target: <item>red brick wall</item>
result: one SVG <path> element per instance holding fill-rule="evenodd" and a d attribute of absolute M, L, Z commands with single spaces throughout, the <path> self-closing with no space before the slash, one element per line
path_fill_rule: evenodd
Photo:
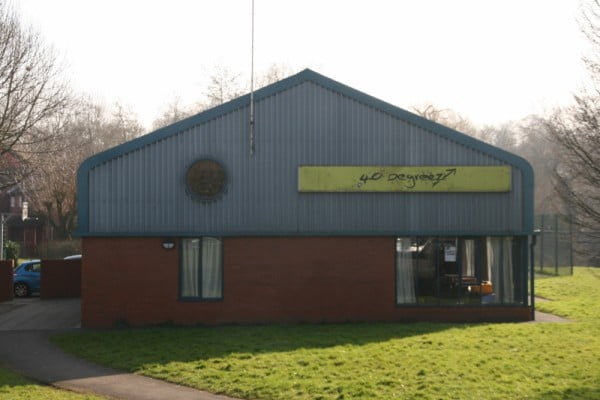
<path fill-rule="evenodd" d="M 0 302 L 5 301 L 12 300 L 13 296 L 13 260 L 2 260 L 0 263 Z"/>
<path fill-rule="evenodd" d="M 42 260 L 41 265 L 40 298 L 44 299 L 53 298 L 68 298 L 81 296 L 81 259 L 61 260 Z"/>
<path fill-rule="evenodd" d="M 444 308 L 404 308 L 395 306 L 395 241 L 389 237 L 242 237 L 224 239 L 224 298 L 219 301 L 178 301 L 179 249 L 165 251 L 161 246 L 162 238 L 84 238 L 83 243 L 82 306 L 82 323 L 84 327 L 101 327 L 123 322 L 133 325 L 173 322 L 179 324 L 208 324 L 305 321 L 312 322 L 441 320 L 446 321 L 509 320 L 529 320 L 529 309 L 524 307 Z"/>
<path fill-rule="evenodd" d="M 117 322 L 126 322 L 133 325 L 155 323 L 173 320 L 172 314 L 177 308 L 185 305 L 178 302 L 178 249 L 166 250 L 161 248 L 162 238 L 84 238 L 82 242 L 83 259 L 82 268 L 82 325 L 86 327 L 110 326 Z"/>

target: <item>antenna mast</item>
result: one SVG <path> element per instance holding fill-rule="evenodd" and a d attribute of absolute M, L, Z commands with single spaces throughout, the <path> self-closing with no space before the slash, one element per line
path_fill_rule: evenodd
<path fill-rule="evenodd" d="M 253 155 L 255 150 L 255 141 L 254 118 L 254 0 L 252 0 L 251 19 L 251 66 L 250 89 L 250 138 L 250 155 Z"/>

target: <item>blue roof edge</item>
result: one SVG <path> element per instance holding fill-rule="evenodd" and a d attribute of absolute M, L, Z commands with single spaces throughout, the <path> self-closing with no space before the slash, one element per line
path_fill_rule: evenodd
<path fill-rule="evenodd" d="M 533 169 L 527 160 L 519 156 L 427 119 L 343 84 L 309 69 L 308 69 L 257 90 L 254 94 L 254 101 L 259 101 L 276 93 L 281 92 L 308 81 L 338 93 L 446 138 L 485 153 L 516 167 L 522 171 L 523 177 L 523 231 L 533 233 L 533 194 L 534 176 Z M 108 161 L 169 137 L 183 131 L 250 104 L 250 93 L 190 117 L 94 155 L 85 160 L 80 166 L 77 172 L 78 226 L 76 235 L 85 236 L 89 231 L 89 172 L 94 168 Z"/>

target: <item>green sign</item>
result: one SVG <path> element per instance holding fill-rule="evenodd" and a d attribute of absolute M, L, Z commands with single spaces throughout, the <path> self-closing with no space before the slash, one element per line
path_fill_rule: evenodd
<path fill-rule="evenodd" d="M 298 170 L 298 191 L 303 192 L 508 192 L 511 188 L 511 166 L 505 166 L 300 166 Z"/>

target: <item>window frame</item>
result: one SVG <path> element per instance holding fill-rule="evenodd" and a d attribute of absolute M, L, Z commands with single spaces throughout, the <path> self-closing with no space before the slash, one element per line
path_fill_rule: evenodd
<path fill-rule="evenodd" d="M 399 235 L 394 237 L 394 261 L 393 265 L 394 271 L 394 303 L 396 308 L 431 308 L 442 307 L 446 308 L 493 307 L 519 307 L 528 306 L 527 278 L 529 271 L 529 255 L 527 245 L 527 237 L 520 235 L 495 236 L 491 235 L 480 236 L 476 235 L 454 236 L 443 235 L 421 236 L 412 235 L 406 236 Z M 456 299 L 458 300 L 456 304 L 445 304 L 440 301 L 440 283 L 439 271 L 441 254 L 437 254 L 434 261 L 435 267 L 434 281 L 436 297 L 435 303 L 423 303 L 418 300 L 421 293 L 418 277 L 415 281 L 415 302 L 398 303 L 398 288 L 399 282 L 397 258 L 397 239 L 406 238 L 415 240 L 422 239 L 431 239 L 435 246 L 442 246 L 446 240 L 456 240 L 457 253 L 458 279 L 462 281 L 462 255 L 461 242 L 465 240 L 474 240 L 479 243 L 475 248 L 475 275 L 480 282 L 484 267 L 486 260 L 482 259 L 485 255 L 480 246 L 486 246 L 486 240 L 490 237 L 498 237 L 505 238 L 510 237 L 514 278 L 513 288 L 514 298 L 513 302 L 498 301 L 493 303 L 475 302 L 462 302 L 465 297 L 462 292 L 458 290 Z M 414 273 L 418 274 L 418 266 L 414 265 Z M 521 266 L 516 267 L 517 263 Z"/>
<path fill-rule="evenodd" d="M 224 240 L 222 237 L 210 236 L 200 236 L 196 237 L 187 237 L 179 239 L 179 264 L 178 271 L 179 275 L 178 280 L 178 297 L 179 301 L 185 301 L 218 302 L 223 301 L 224 297 Z M 202 274 L 203 270 L 202 259 L 203 259 L 202 255 L 203 243 L 205 238 L 210 238 L 219 240 L 220 244 L 220 264 L 219 268 L 220 278 L 220 297 L 205 297 L 202 290 Z M 200 240 L 198 258 L 199 262 L 196 267 L 198 270 L 198 278 L 199 296 L 184 296 L 182 293 L 183 283 L 184 253 L 184 242 L 187 240 Z"/>

